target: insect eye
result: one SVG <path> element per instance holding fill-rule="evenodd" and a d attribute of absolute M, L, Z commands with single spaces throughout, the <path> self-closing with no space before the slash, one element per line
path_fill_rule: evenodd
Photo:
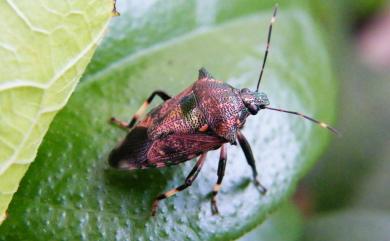
<path fill-rule="evenodd" d="M 256 115 L 259 109 L 258 106 L 253 103 L 252 103 L 248 105 L 247 108 L 252 115 Z"/>
<path fill-rule="evenodd" d="M 243 88 L 242 90 L 241 88 L 241 93 L 250 93 L 251 91 L 247 88 Z"/>

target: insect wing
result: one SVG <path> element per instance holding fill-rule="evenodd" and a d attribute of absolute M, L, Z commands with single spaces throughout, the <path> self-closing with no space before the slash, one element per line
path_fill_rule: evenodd
<path fill-rule="evenodd" d="M 191 159 L 207 151 L 217 149 L 225 142 L 223 139 L 217 136 L 208 134 L 196 133 L 198 134 L 182 135 L 171 135 L 163 139 L 155 140 L 151 146 L 148 152 L 148 165 L 154 165 L 157 167 L 163 167 L 169 165 L 174 165 Z"/>

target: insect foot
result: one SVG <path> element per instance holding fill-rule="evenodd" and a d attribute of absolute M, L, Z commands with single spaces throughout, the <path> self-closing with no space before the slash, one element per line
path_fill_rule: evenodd
<path fill-rule="evenodd" d="M 211 201 L 211 211 L 213 215 L 219 215 L 219 211 L 217 206 L 215 198 L 214 197 Z"/>
<path fill-rule="evenodd" d="M 154 216 L 155 216 L 158 209 L 158 206 L 159 200 L 155 200 L 152 205 L 151 215 Z"/>
<path fill-rule="evenodd" d="M 256 187 L 262 195 L 265 195 L 267 191 L 267 189 L 256 179 L 254 179 L 254 183 Z"/>
<path fill-rule="evenodd" d="M 113 0 L 113 3 L 112 16 L 116 17 L 114 16 L 120 16 L 120 14 L 117 10 L 116 5 L 116 0 Z"/>

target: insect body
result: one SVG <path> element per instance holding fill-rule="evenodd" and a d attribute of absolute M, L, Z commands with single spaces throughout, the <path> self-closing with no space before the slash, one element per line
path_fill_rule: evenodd
<path fill-rule="evenodd" d="M 211 207 L 213 215 L 219 212 L 216 203 L 216 196 L 221 187 L 227 158 L 227 144 L 236 145 L 238 141 L 252 170 L 254 183 L 261 193 L 266 194 L 266 189 L 259 181 L 254 157 L 249 144 L 241 130 L 244 126 L 246 118 L 251 115 L 255 115 L 262 109 L 267 109 L 280 111 L 298 115 L 315 122 L 335 132 L 333 128 L 312 118 L 299 113 L 269 107 L 269 101 L 267 95 L 258 91 L 259 86 L 267 57 L 272 29 L 272 24 L 275 20 L 277 8 L 275 7 L 268 34 L 268 41 L 261 71 L 256 91 L 252 91 L 246 88 L 238 89 L 216 79 L 205 69 L 201 68 L 196 82 L 176 96 L 172 97 L 162 91 L 154 91 L 136 113 L 129 124 L 112 118 L 113 122 L 130 130 L 123 142 L 110 153 L 109 164 L 114 167 L 129 170 L 133 169 L 160 168 L 181 163 L 194 158 L 200 156 L 194 167 L 189 174 L 182 185 L 158 196 L 155 200 L 152 207 L 152 215 L 155 215 L 159 201 L 169 197 L 185 189 L 191 185 L 199 173 L 205 161 L 207 152 L 221 148 L 217 174 L 218 178 L 212 193 Z M 164 103 L 151 110 L 140 122 L 139 119 L 155 96 L 162 98 Z"/>

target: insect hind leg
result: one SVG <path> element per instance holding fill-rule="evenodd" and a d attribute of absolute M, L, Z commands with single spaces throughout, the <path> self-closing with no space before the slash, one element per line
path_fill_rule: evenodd
<path fill-rule="evenodd" d="M 219 214 L 219 212 L 217 206 L 216 197 L 221 188 L 221 184 L 224 176 L 227 159 L 227 153 L 226 144 L 221 146 L 220 157 L 218 166 L 218 170 L 217 172 L 218 178 L 216 183 L 214 186 L 212 193 L 211 206 L 211 210 L 213 215 Z"/>
<path fill-rule="evenodd" d="M 147 98 L 141 106 L 136 112 L 129 123 L 119 120 L 114 117 L 113 116 L 110 120 L 110 122 L 119 126 L 120 127 L 128 129 L 131 129 L 142 115 L 143 115 L 147 108 L 150 104 L 154 98 L 155 96 L 159 96 L 164 102 L 172 97 L 166 93 L 165 92 L 160 90 L 156 90 Z"/>
<path fill-rule="evenodd" d="M 255 185 L 262 194 L 265 194 L 267 191 L 267 189 L 262 185 L 258 179 L 258 175 L 252 150 L 247 140 L 243 134 L 242 135 L 241 131 L 238 131 L 237 134 L 237 138 L 244 153 L 248 163 L 252 170 L 253 176 L 253 180 Z"/>
<path fill-rule="evenodd" d="M 162 200 L 170 197 L 192 185 L 193 181 L 195 180 L 199 173 L 203 165 L 206 158 L 206 153 L 205 153 L 200 156 L 200 157 L 193 168 L 189 174 L 186 178 L 184 183 L 181 185 L 164 193 L 157 196 L 153 203 L 152 208 L 152 216 L 156 216 L 155 215 L 157 211 L 159 202 Z"/>

